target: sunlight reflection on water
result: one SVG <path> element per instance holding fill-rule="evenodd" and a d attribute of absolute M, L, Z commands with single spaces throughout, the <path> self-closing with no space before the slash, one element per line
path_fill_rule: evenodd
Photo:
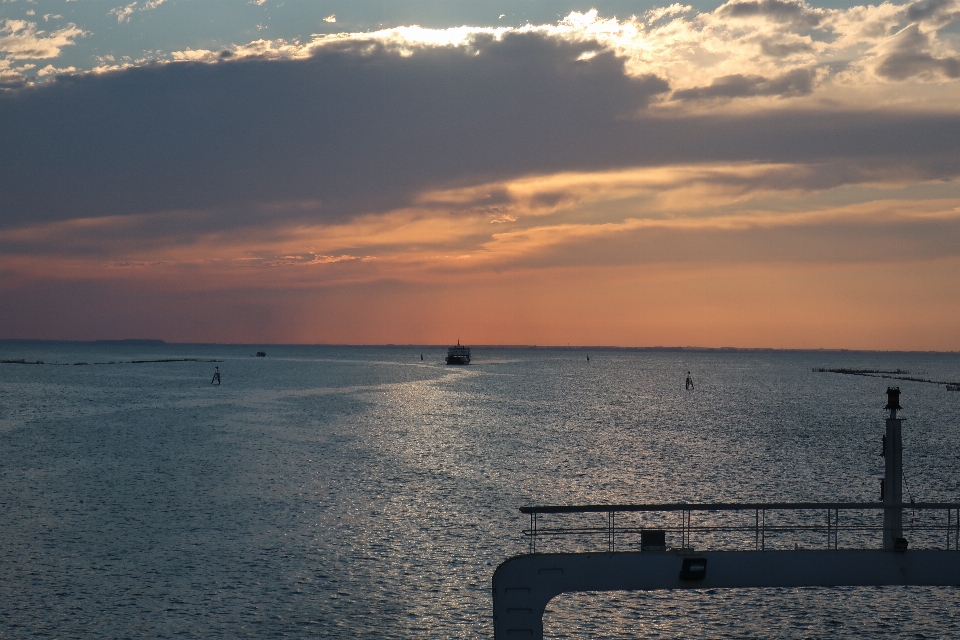
<path fill-rule="evenodd" d="M 811 367 L 903 368 L 920 377 L 960 380 L 959 356 L 934 354 L 591 352 L 572 350 L 476 350 L 470 367 L 445 367 L 439 348 L 268 347 L 268 358 L 252 358 L 257 347 L 172 345 L 154 347 L 4 343 L 2 358 L 69 362 L 184 357 L 218 359 L 224 384 L 209 385 L 213 362 L 69 366 L 0 364 L 3 546 L 0 558 L 0 636 L 92 636 L 478 638 L 492 635 L 490 580 L 496 564 L 526 550 L 519 505 L 612 502 L 874 500 L 883 465 L 878 455 L 887 380 L 811 372 Z M 953 589 L 827 589 L 566 595 L 551 603 L 545 621 L 551 637 L 667 638 L 684 637 L 949 637 L 956 634 L 957 595 Z M 957 500 L 960 495 L 960 395 L 931 384 L 903 382 L 907 487 L 920 500 Z M 690 369 L 698 388 L 687 393 L 682 382 Z"/>

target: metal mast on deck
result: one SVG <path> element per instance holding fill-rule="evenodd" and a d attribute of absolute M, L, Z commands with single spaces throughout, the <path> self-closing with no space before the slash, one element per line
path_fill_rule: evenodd
<path fill-rule="evenodd" d="M 883 550 L 905 550 L 907 543 L 902 534 L 902 510 L 903 506 L 902 493 L 903 480 L 902 459 L 902 420 L 897 418 L 897 411 L 903 408 L 899 405 L 900 387 L 889 387 L 887 391 L 888 401 L 885 407 L 890 413 L 886 423 L 886 431 L 883 442 L 883 455 L 885 459 L 885 475 L 883 487 L 884 516 L 883 521 Z"/>

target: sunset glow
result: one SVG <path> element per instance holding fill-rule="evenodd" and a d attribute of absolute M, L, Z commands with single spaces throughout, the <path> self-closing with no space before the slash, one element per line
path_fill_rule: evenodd
<path fill-rule="evenodd" d="M 570 12 L 552 24 L 398 25 L 350 33 L 347 11 L 324 5 L 310 34 L 299 39 L 259 37 L 213 47 L 197 45 L 125 60 L 121 56 L 71 57 L 70 50 L 98 37 L 92 26 L 21 13 L 25 3 L 4 3 L 0 19 L 0 338 L 90 339 L 144 337 L 186 342 L 417 343 L 519 344 L 960 350 L 960 37 L 960 3 L 954 0 L 823 8 L 797 1 L 733 1 L 707 9 L 674 4 L 617 17 L 599 8 Z M 172 6 L 158 4 L 108 16 L 116 28 L 161 18 Z"/>

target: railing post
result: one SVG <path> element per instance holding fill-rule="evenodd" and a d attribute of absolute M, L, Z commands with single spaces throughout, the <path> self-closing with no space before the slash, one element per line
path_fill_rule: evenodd
<path fill-rule="evenodd" d="M 835 508 L 835 518 L 834 541 L 834 549 L 838 549 L 839 520 L 839 508 Z"/>
<path fill-rule="evenodd" d="M 685 510 L 680 510 L 681 520 L 681 543 L 680 547 L 685 549 L 686 545 L 686 514 Z"/>
<path fill-rule="evenodd" d="M 759 517 L 760 510 L 758 507 L 755 511 L 755 550 L 760 550 L 760 515 Z"/>
<path fill-rule="evenodd" d="M 765 517 L 766 509 L 761 509 L 762 514 L 761 535 L 761 551 L 765 551 Z"/>
<path fill-rule="evenodd" d="M 613 512 L 608 510 L 607 515 L 607 534 L 608 552 L 612 553 L 614 549 L 613 534 Z"/>
<path fill-rule="evenodd" d="M 828 507 L 827 512 L 828 519 L 827 520 L 827 549 L 830 549 L 831 545 L 831 511 Z"/>
<path fill-rule="evenodd" d="M 531 554 L 536 553 L 537 524 L 537 513 L 532 511 L 531 516 L 531 529 L 530 552 Z"/>

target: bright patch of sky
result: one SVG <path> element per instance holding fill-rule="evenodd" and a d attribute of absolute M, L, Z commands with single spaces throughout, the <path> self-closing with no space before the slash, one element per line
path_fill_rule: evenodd
<path fill-rule="evenodd" d="M 235 47 L 259 40 L 307 42 L 317 34 L 358 33 L 414 25 L 435 30 L 460 26 L 491 27 L 512 27 L 555 24 L 574 11 L 598 10 L 600 16 L 624 18 L 670 5 L 658 0 L 606 0 L 587 2 L 576 0 L 497 0 L 479 3 L 472 0 L 307 0 L 138 0 L 133 2 L 58 0 L 0 0 L 0 75 L 5 69 L 9 77 L 31 78 L 68 70 L 83 71 L 105 66 L 136 64 L 155 59 L 168 60 L 173 52 L 189 50 L 215 50 Z M 692 0 L 685 3 L 695 11 L 712 11 L 722 4 L 716 0 Z M 816 2 L 815 7 L 852 7 L 856 2 L 829 0 Z"/>

